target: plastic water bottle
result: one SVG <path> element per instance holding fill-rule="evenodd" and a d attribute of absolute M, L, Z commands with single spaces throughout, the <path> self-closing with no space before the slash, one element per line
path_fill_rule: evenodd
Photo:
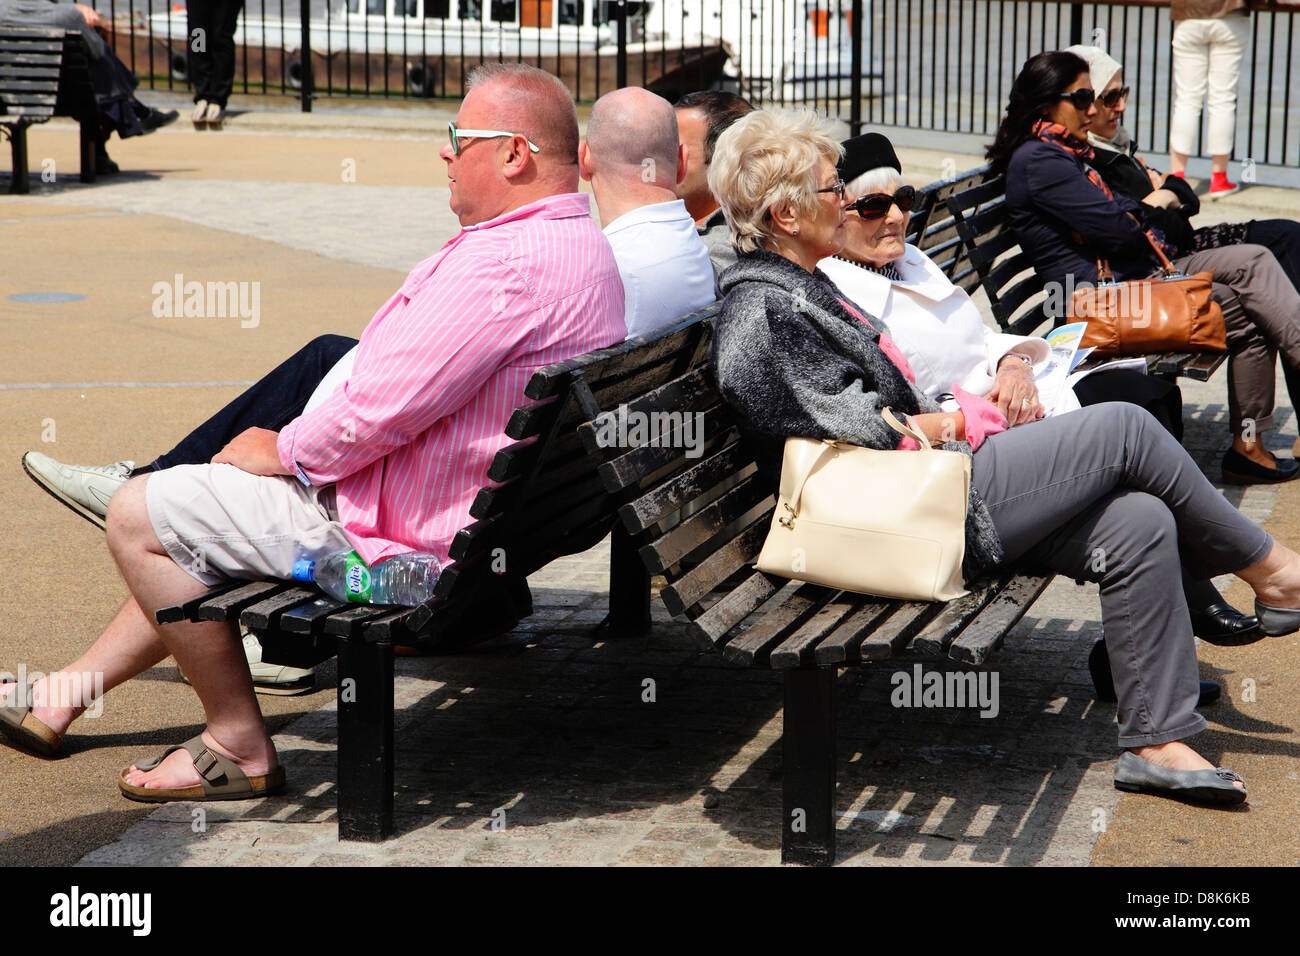
<path fill-rule="evenodd" d="M 441 570 L 440 563 L 434 555 L 425 553 L 410 553 L 393 556 L 369 568 L 355 551 L 338 551 L 319 562 L 304 560 L 296 561 L 292 572 L 295 580 L 315 584 L 328 595 L 342 601 L 387 605 L 415 606 L 428 600 L 432 595 Z"/>

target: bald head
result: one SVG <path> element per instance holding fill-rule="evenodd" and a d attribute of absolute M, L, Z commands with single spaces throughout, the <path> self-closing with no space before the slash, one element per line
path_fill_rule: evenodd
<path fill-rule="evenodd" d="M 542 149 L 537 157 L 539 164 L 576 165 L 579 136 L 576 112 L 571 93 L 558 77 L 523 63 L 485 63 L 474 68 L 468 76 L 467 93 L 479 90 L 478 100 L 485 101 L 494 128 L 521 133 Z"/>
<path fill-rule="evenodd" d="M 675 112 L 668 101 L 642 88 L 629 87 L 611 92 L 599 98 L 593 106 L 587 126 L 587 144 L 593 163 L 612 177 L 635 175 L 639 181 L 670 189 L 675 187 L 678 170 L 678 135 Z"/>

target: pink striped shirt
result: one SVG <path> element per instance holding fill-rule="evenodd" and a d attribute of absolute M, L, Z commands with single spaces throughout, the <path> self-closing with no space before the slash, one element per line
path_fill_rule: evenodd
<path fill-rule="evenodd" d="M 586 194 L 555 195 L 463 230 L 432 257 L 415 266 L 397 293 L 378 311 L 361 336 L 353 370 L 344 385 L 319 407 L 289 423 L 278 435 L 278 454 L 283 465 L 316 485 L 335 483 L 340 523 L 367 564 L 410 550 L 428 551 L 445 560 L 454 534 L 470 523 L 469 509 L 495 453 L 510 441 L 503 431 L 513 410 L 523 401 L 525 385 L 536 368 L 619 342 L 625 337 L 623 288 L 611 248 L 591 214 Z"/>

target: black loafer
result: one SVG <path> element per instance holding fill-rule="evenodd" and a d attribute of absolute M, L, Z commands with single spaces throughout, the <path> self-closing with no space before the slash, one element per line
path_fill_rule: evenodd
<path fill-rule="evenodd" d="M 1117 702 L 1117 696 L 1114 688 L 1109 659 L 1104 640 L 1099 640 L 1093 647 L 1088 660 L 1089 669 L 1096 693 L 1095 699 L 1102 702 Z M 1200 691 L 1196 707 L 1203 707 L 1214 703 L 1221 697 L 1222 689 L 1218 682 L 1203 680 L 1199 682 Z"/>
<path fill-rule="evenodd" d="M 1276 468 L 1263 467 L 1230 448 L 1223 457 L 1221 467 L 1223 480 L 1228 483 L 1241 484 L 1270 483 L 1280 483 L 1300 477 L 1300 463 L 1295 459 L 1275 459 Z"/>
<path fill-rule="evenodd" d="M 1260 619 L 1253 615 L 1245 615 L 1225 602 L 1217 602 L 1202 609 L 1189 609 L 1194 635 L 1209 643 L 1221 646 L 1239 646 L 1254 643 L 1266 636 L 1260 625 Z"/>
<path fill-rule="evenodd" d="M 178 118 L 179 114 L 175 109 L 164 112 L 154 108 L 150 108 L 140 119 L 142 128 L 145 133 L 149 133 L 173 122 Z"/>

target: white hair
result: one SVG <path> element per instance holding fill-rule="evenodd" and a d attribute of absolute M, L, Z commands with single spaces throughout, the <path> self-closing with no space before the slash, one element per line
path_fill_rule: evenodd
<path fill-rule="evenodd" d="M 887 192 L 890 184 L 899 182 L 901 175 L 900 170 L 885 166 L 881 166 L 864 172 L 846 184 L 846 194 L 850 197 L 855 199 L 867 194 Z"/>

